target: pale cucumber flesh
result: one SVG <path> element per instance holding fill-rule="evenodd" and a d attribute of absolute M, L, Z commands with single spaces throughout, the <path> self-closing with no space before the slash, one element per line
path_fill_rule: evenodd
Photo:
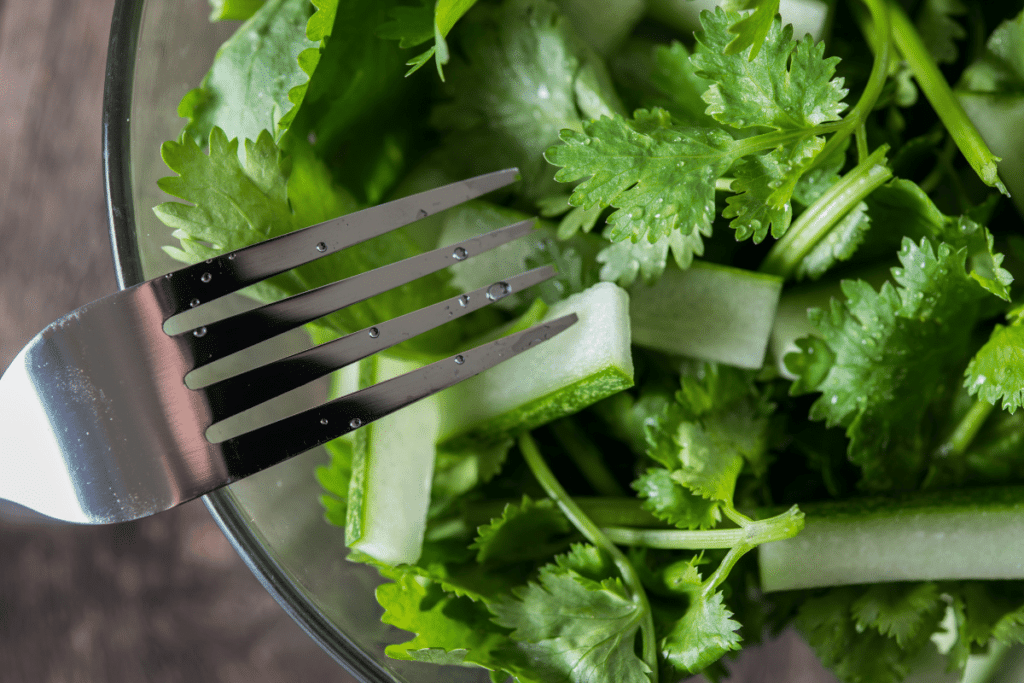
<path fill-rule="evenodd" d="M 639 282 L 630 289 L 630 310 L 633 344 L 668 353 L 717 362 L 742 368 L 759 369 L 763 365 L 783 284 L 782 278 L 754 272 L 695 261 L 687 271 L 669 267 L 653 287 Z"/>

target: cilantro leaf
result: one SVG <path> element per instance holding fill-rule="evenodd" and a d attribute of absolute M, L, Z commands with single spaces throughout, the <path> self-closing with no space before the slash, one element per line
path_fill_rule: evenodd
<path fill-rule="evenodd" d="M 584 124 L 583 133 L 564 129 L 560 136 L 565 144 L 549 148 L 545 155 L 549 162 L 561 167 L 554 177 L 559 182 L 583 181 L 575 189 L 570 199 L 572 205 L 587 208 L 597 205 L 617 208 L 609 217 L 610 239 L 618 241 L 628 238 L 635 242 L 644 238 L 653 243 L 677 230 L 686 236 L 695 231 L 709 233 L 714 214 L 714 182 L 731 166 L 733 139 L 722 130 L 685 128 L 674 124 L 665 109 L 637 110 L 631 120 L 620 117 L 603 118 Z"/>
<path fill-rule="evenodd" d="M 938 63 L 955 63 L 958 56 L 957 42 L 967 37 L 966 31 L 955 17 L 965 15 L 968 10 L 960 0 L 925 0 L 917 17 L 916 25 L 929 52 Z"/>
<path fill-rule="evenodd" d="M 352 471 L 353 448 L 350 441 L 343 439 L 336 439 L 325 445 L 330 458 L 327 464 L 318 466 L 315 471 L 315 475 L 324 492 L 321 497 L 321 503 L 324 508 L 326 521 L 342 528 L 346 527 L 347 511 L 347 501 Z"/>
<path fill-rule="evenodd" d="M 217 127 L 210 134 L 208 154 L 185 133 L 179 141 L 166 141 L 160 151 L 169 169 L 179 175 L 160 179 L 157 185 L 167 193 L 190 203 L 164 202 L 153 209 L 162 222 L 175 230 L 172 235 L 180 240 L 180 247 L 165 247 L 165 251 L 178 260 L 193 263 L 351 212 L 357 208 L 351 196 L 333 182 L 327 169 L 308 149 L 297 142 L 289 155 L 275 143 L 269 132 L 263 131 L 255 141 L 245 140 L 245 161 L 239 160 L 238 140 L 231 140 Z M 393 232 L 346 249 L 260 283 L 248 289 L 252 297 L 267 303 L 418 253 L 417 247 L 401 232 Z M 342 309 L 316 323 L 337 332 L 355 331 L 433 302 L 440 292 L 448 292 L 448 275 L 439 273 L 384 293 L 365 302 Z M 450 343 L 451 332 L 437 331 L 411 341 L 422 350 L 438 343 Z"/>
<path fill-rule="evenodd" d="M 446 135 L 447 160 L 459 166 L 457 175 L 491 172 L 494 168 L 517 166 L 524 178 L 517 191 L 533 202 L 560 193 L 541 154 L 558 139 L 560 129 L 580 129 L 583 119 L 617 112 L 622 108 L 601 62 L 576 36 L 556 6 L 547 0 L 512 0 L 498 7 L 482 6 L 467 18 L 457 42 L 464 59 L 454 59 L 449 67 L 444 92 L 447 98 L 435 108 L 430 121 Z"/>
<path fill-rule="evenodd" d="M 727 9 L 735 11 L 754 10 L 729 27 L 729 32 L 735 34 L 735 38 L 726 46 L 726 54 L 738 54 L 749 48 L 749 57 L 752 61 L 758 54 L 772 27 L 775 17 L 779 11 L 780 4 L 779 0 L 734 0 L 726 4 Z"/>
<path fill-rule="evenodd" d="M 179 104 L 178 115 L 188 119 L 184 131 L 198 142 L 204 143 L 214 127 L 220 127 L 231 138 L 256 139 L 263 130 L 270 131 L 277 140 L 288 129 L 305 95 L 310 77 L 319 59 L 319 46 L 329 36 L 337 0 L 319 0 L 317 14 L 311 16 L 310 0 L 268 0 L 218 51 L 213 64 L 199 87 L 188 92 Z M 330 22 L 323 20 L 329 14 Z"/>
<path fill-rule="evenodd" d="M 934 630 L 946 606 L 935 583 L 922 583 L 912 587 L 899 584 L 878 584 L 870 586 L 851 606 L 851 612 L 859 630 L 874 628 L 881 634 L 894 638 L 900 647 L 907 647 L 927 626 L 929 634 Z"/>
<path fill-rule="evenodd" d="M 1024 402 L 1024 326 L 1018 322 L 1009 326 L 996 325 L 989 339 L 973 358 L 967 368 L 964 386 L 968 388 L 971 395 L 977 394 L 980 399 L 992 404 L 1002 399 L 1002 408 L 1013 414 Z"/>
<path fill-rule="evenodd" d="M 553 555 L 552 544 L 563 545 L 573 527 L 551 499 L 543 499 L 536 502 L 524 494 L 521 504 L 507 504 L 501 516 L 478 529 L 478 536 L 469 547 L 477 551 L 476 560 L 481 563 L 490 561 L 511 562 Z"/>
<path fill-rule="evenodd" d="M 430 0 L 425 0 L 420 7 L 396 7 L 389 13 L 390 21 L 380 26 L 377 34 L 383 38 L 400 41 L 400 47 L 404 48 L 415 47 L 434 39 L 434 44 L 427 50 L 408 61 L 407 65 L 411 67 L 406 75 L 410 75 L 420 68 L 433 56 L 439 75 L 444 81 L 443 66 L 449 62 L 450 56 L 446 38 L 457 21 L 475 4 L 477 0 L 439 0 L 436 4 Z"/>
<path fill-rule="evenodd" d="M 643 612 L 638 602 L 630 598 L 620 579 L 612 575 L 613 567 L 599 580 L 590 570 L 594 565 L 591 551 L 584 550 L 585 546 L 577 546 L 558 562 L 546 565 L 541 569 L 537 581 L 513 590 L 512 598 L 498 601 L 491 605 L 495 624 L 512 630 L 511 638 L 519 643 L 540 678 L 549 683 L 610 680 L 626 683 L 649 683 L 648 668 L 635 652 L 635 642 Z"/>
<path fill-rule="evenodd" d="M 890 226 L 899 226 L 899 234 L 918 240 L 925 238 L 942 241 L 956 248 L 966 248 L 970 276 L 988 291 L 1004 300 L 1009 301 L 1009 286 L 1013 279 L 1012 275 L 1001 267 L 1004 255 L 993 252 L 993 238 L 988 230 L 967 216 L 945 216 L 923 190 L 913 182 L 903 179 L 895 179 L 871 194 L 866 201 L 872 221 L 879 225 Z"/>
<path fill-rule="evenodd" d="M 986 294 L 965 271 L 966 249 L 955 249 L 941 242 L 936 249 L 925 239 L 919 245 L 905 238 L 899 256 L 903 267 L 892 270 L 897 287 L 886 281 L 878 292 L 862 281 L 844 281 L 841 285 L 847 301 L 833 301 L 829 310 L 811 309 L 809 318 L 828 348 L 832 360 L 825 378 L 814 386 L 821 395 L 811 407 L 810 418 L 847 428 L 849 460 L 863 469 L 862 485 L 868 489 L 912 488 L 925 465 L 923 447 L 928 435 L 924 418 L 932 403 L 947 392 L 947 378 L 962 358 L 978 313 L 977 304 Z M 812 370 L 820 375 L 827 358 L 811 344 L 786 357 L 787 368 L 798 375 Z M 812 383 L 798 381 L 792 391 L 806 391 Z"/>
<path fill-rule="evenodd" d="M 732 619 L 732 614 L 724 604 L 723 593 L 694 590 L 691 594 L 691 601 L 684 615 L 659 643 L 664 659 L 681 672 L 693 674 L 699 672 L 720 658 L 727 652 L 740 649 L 739 623 Z"/>
<path fill-rule="evenodd" d="M 733 195 L 727 197 L 723 217 L 733 219 L 729 225 L 736 230 L 736 240 L 743 240 L 752 236 L 755 244 L 761 242 L 771 229 L 772 237 L 779 237 L 787 231 L 792 219 L 791 199 L 804 169 L 810 165 L 824 146 L 824 140 L 819 137 L 809 137 L 791 147 L 780 147 L 764 155 L 748 157 L 734 167 Z"/>
<path fill-rule="evenodd" d="M 701 497 L 687 488 L 674 473 L 664 468 L 650 468 L 633 483 L 633 487 L 644 500 L 644 508 L 653 513 L 656 517 L 681 528 L 700 529 L 714 528 L 721 520 L 720 504 L 716 501 Z"/>
<path fill-rule="evenodd" d="M 729 52 L 732 36 L 729 29 L 739 21 L 739 14 L 716 8 L 715 12 L 705 11 L 700 15 L 703 30 L 696 32 L 697 48 L 692 58 L 698 75 L 714 82 L 704 96 L 710 114 L 717 120 L 735 128 L 767 127 L 778 130 L 810 129 L 822 123 L 838 120 L 846 105 L 842 101 L 848 91 L 843 88 L 843 78 L 833 78 L 838 57 L 824 58 L 824 43 L 815 44 L 809 36 L 794 43 L 792 25 L 782 27 L 781 19 L 774 15 L 761 50 L 748 59 L 736 58 Z"/>
<path fill-rule="evenodd" d="M 711 226 L 699 226 L 687 236 L 677 230 L 652 242 L 642 239 L 635 242 L 627 239 L 613 243 L 603 249 L 596 258 L 601 265 L 600 276 L 601 281 L 613 281 L 623 287 L 627 287 L 635 282 L 638 276 L 647 284 L 651 284 L 661 276 L 667 264 L 669 251 L 678 266 L 682 269 L 689 268 L 694 257 L 704 255 L 704 238 L 710 236 Z"/>
<path fill-rule="evenodd" d="M 920 627 L 916 636 L 901 646 L 897 639 L 883 634 L 874 621 L 862 628 L 854 614 L 858 603 L 862 611 L 875 602 L 864 595 L 871 591 L 886 592 L 885 588 L 863 587 L 837 587 L 817 595 L 805 595 L 800 602 L 795 623 L 822 662 L 844 683 L 901 683 L 908 675 L 916 657 L 930 644 L 929 637 L 938 622 L 937 617 L 932 622 L 930 617 L 926 627 Z M 916 606 L 907 605 L 901 619 L 913 622 L 917 618 L 912 611 Z M 906 590 L 906 586 L 897 586 L 896 590 Z M 896 622 L 894 613 L 889 620 Z"/>

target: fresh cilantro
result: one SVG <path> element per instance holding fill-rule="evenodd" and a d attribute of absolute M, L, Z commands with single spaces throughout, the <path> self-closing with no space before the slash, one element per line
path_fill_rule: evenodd
<path fill-rule="evenodd" d="M 458 20 L 475 4 L 477 0 L 440 0 L 435 3 L 431 0 L 425 0 L 420 6 L 414 7 L 403 6 L 392 9 L 389 14 L 390 20 L 379 28 L 378 33 L 382 38 L 400 41 L 400 48 L 408 48 L 418 46 L 433 39 L 434 43 L 430 48 L 408 61 L 407 65 L 411 67 L 406 75 L 411 75 L 433 57 L 440 77 L 444 81 L 443 66 L 449 62 L 450 56 L 446 38 Z"/>
<path fill-rule="evenodd" d="M 809 36 L 794 42 L 792 25 L 784 26 L 774 14 L 762 48 L 751 60 L 727 52 L 730 44 L 730 28 L 736 24 L 738 15 L 719 9 L 701 14 L 703 30 L 696 33 L 698 46 L 692 59 L 698 75 L 713 82 L 704 96 L 710 114 L 718 121 L 738 129 L 763 127 L 779 130 L 809 130 L 823 123 L 838 120 L 846 105 L 843 100 L 847 93 L 841 78 L 833 78 L 839 58 L 824 56 L 824 43 L 815 44 Z"/>
<path fill-rule="evenodd" d="M 464 21 L 465 29 L 456 43 L 466 59 L 452 59 L 444 89 L 448 98 L 435 109 L 431 121 L 446 134 L 451 156 L 458 159 L 458 175 L 484 172 L 515 165 L 524 178 L 519 192 L 534 201 L 561 193 L 540 153 L 557 140 L 561 129 L 579 129 L 583 120 L 619 111 L 621 107 L 602 62 L 575 36 L 570 25 L 549 0 L 511 0 L 498 7 L 481 7 Z"/>
<path fill-rule="evenodd" d="M 686 612 L 671 631 L 659 642 L 665 660 L 681 673 L 697 673 L 716 661 L 727 652 L 740 649 L 739 624 L 732 619 L 732 615 L 723 602 L 723 595 L 719 592 L 706 593 L 694 587 L 691 596 L 691 602 Z"/>
<path fill-rule="evenodd" d="M 988 340 L 971 361 L 967 369 L 964 385 L 972 395 L 977 394 L 981 400 L 994 404 L 1001 400 L 1003 409 L 1013 413 L 1024 403 L 1024 327 L 1018 321 L 1008 326 L 997 325 Z"/>
<path fill-rule="evenodd" d="M 520 505 L 508 504 L 500 517 L 479 528 L 477 537 L 469 548 L 476 550 L 476 560 L 483 563 L 497 561 L 508 562 L 549 556 L 554 552 L 550 546 L 559 537 L 566 538 L 572 528 L 569 522 L 550 500 L 545 499 L 535 502 L 525 495 Z"/>
<path fill-rule="evenodd" d="M 245 141 L 245 161 L 239 160 L 238 140 L 229 140 L 223 131 L 215 127 L 210 136 L 208 154 L 185 133 L 179 141 L 164 143 L 161 153 L 169 169 L 179 175 L 161 179 L 159 185 L 166 193 L 190 203 L 166 202 L 153 208 L 160 220 L 173 229 L 181 247 L 164 247 L 171 256 L 186 263 L 193 263 L 351 212 L 357 208 L 352 196 L 334 184 L 325 166 L 307 148 L 297 144 L 290 155 L 281 150 L 266 130 L 254 141 Z M 274 301 L 418 253 L 417 247 L 400 233 L 392 233 L 360 244 L 247 288 L 248 295 L 265 302 Z M 439 293 L 447 291 L 447 274 L 435 274 L 336 312 L 317 322 L 338 333 L 355 331 L 436 301 Z M 441 330 L 412 339 L 417 348 L 424 349 L 440 343 L 453 343 Z"/>
<path fill-rule="evenodd" d="M 844 302 L 834 301 L 828 310 L 812 309 L 810 319 L 828 349 L 824 353 L 819 344 L 808 342 L 800 352 L 787 357 L 787 367 L 805 378 L 793 387 L 795 391 L 816 391 L 822 393 L 810 410 L 811 419 L 825 420 L 828 426 L 843 425 L 850 440 L 848 457 L 864 470 L 863 486 L 870 489 L 913 488 L 927 463 L 924 448 L 928 438 L 927 410 L 949 390 L 948 379 L 967 349 L 970 332 L 976 322 L 978 304 L 987 294 L 965 270 L 966 249 L 957 250 L 942 242 L 935 248 L 927 239 L 918 244 L 906 238 L 898 255 L 903 267 L 892 270 L 897 287 L 887 282 L 877 291 L 863 281 L 843 281 Z M 894 374 L 888 369 L 899 366 L 902 371 Z M 823 372 L 825 367 L 829 368 L 820 381 L 813 383 Z"/>
<path fill-rule="evenodd" d="M 230 139 L 239 138 L 254 140 L 266 129 L 278 140 L 289 127 L 304 98 L 310 77 L 319 59 L 319 48 L 330 33 L 337 0 L 318 0 L 316 15 L 309 0 L 268 0 L 221 48 L 202 84 L 185 95 L 178 108 L 178 115 L 189 120 L 184 131 L 197 142 L 205 143 L 214 127 L 222 129 Z"/>
<path fill-rule="evenodd" d="M 749 57 L 752 62 L 757 57 L 762 46 L 772 28 L 775 17 L 779 10 L 780 4 L 779 0 L 728 0 L 723 6 L 733 11 L 754 10 L 729 27 L 729 32 L 736 36 L 726 47 L 726 54 L 737 54 L 749 49 Z"/>
<path fill-rule="evenodd" d="M 542 680 L 553 683 L 563 681 L 607 680 L 628 683 L 649 683 L 648 668 L 635 652 L 635 643 L 641 622 L 642 609 L 614 574 L 614 567 L 596 557 L 597 550 L 589 546 L 576 546 L 569 554 L 542 568 L 537 581 L 513 591 L 513 597 L 490 605 L 496 624 L 513 630 L 510 637 L 519 643 L 535 670 L 541 673 Z"/>

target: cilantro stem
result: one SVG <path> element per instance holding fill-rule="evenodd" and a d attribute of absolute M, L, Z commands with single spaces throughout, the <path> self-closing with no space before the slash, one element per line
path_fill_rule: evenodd
<path fill-rule="evenodd" d="M 650 669 L 652 683 L 658 682 L 657 644 L 651 608 L 640 578 L 632 564 L 618 548 L 584 512 L 568 494 L 548 467 L 531 436 L 527 433 L 519 437 L 519 447 L 531 471 L 541 486 L 583 536 L 610 556 L 620 571 L 623 580 L 640 606 L 641 614 L 642 658 Z"/>
<path fill-rule="evenodd" d="M 890 9 L 894 41 L 898 50 L 902 54 L 925 96 L 967 160 L 983 182 L 1008 196 L 1008 191 L 999 178 L 997 165 L 1000 159 L 993 154 L 957 99 L 950 86 L 929 53 L 921 37 L 911 21 L 898 3 L 890 3 Z"/>
<path fill-rule="evenodd" d="M 797 218 L 791 227 L 772 247 L 761 266 L 760 271 L 789 278 L 800 263 L 840 220 L 872 192 L 892 177 L 892 170 L 887 166 L 885 155 L 889 146 L 883 144 L 863 162 L 850 171 L 837 183 L 832 186 Z"/>
<path fill-rule="evenodd" d="M 621 527 L 606 527 L 602 531 L 613 542 L 621 545 L 638 546 L 663 549 L 684 549 L 688 550 L 717 549 L 744 547 L 748 550 L 762 543 L 790 538 L 796 535 L 803 527 L 803 514 L 796 505 L 784 513 L 761 520 L 750 520 L 739 528 L 702 530 L 660 529 L 644 529 Z"/>
<path fill-rule="evenodd" d="M 968 449 L 994 408 L 995 405 L 983 400 L 977 400 L 967 413 L 959 422 L 947 440 L 939 447 L 938 452 L 944 455 L 953 457 L 962 456 Z"/>
<path fill-rule="evenodd" d="M 892 43 L 890 19 L 886 0 L 864 0 L 871 14 L 874 27 L 874 34 L 869 41 L 875 49 L 875 54 L 871 72 L 860 98 L 854 107 L 843 120 L 841 129 L 828 141 L 817 157 L 812 168 L 838 150 L 849 136 L 860 129 L 873 109 L 884 88 L 888 74 Z M 858 138 L 858 151 L 860 151 L 860 142 Z"/>

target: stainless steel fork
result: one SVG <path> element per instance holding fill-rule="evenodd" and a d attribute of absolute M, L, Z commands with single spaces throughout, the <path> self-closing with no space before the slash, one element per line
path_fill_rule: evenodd
<path fill-rule="evenodd" d="M 172 317 L 274 275 L 364 241 L 511 183 L 518 175 L 511 169 L 458 182 L 345 216 L 256 244 L 142 283 L 82 307 L 45 328 L 21 352 L 0 379 L 0 496 L 52 517 L 72 522 L 103 523 L 126 521 L 163 511 L 302 453 L 476 374 L 559 333 L 576 321 L 573 314 L 500 339 L 216 443 L 206 437 L 210 426 L 356 361 L 553 276 L 551 267 L 543 267 L 404 315 L 198 389 L 190 388 L 184 379 L 188 372 L 323 316 L 520 237 L 532 228 L 529 220 L 317 288 L 228 318 L 178 333 L 165 332 L 165 323 Z"/>

